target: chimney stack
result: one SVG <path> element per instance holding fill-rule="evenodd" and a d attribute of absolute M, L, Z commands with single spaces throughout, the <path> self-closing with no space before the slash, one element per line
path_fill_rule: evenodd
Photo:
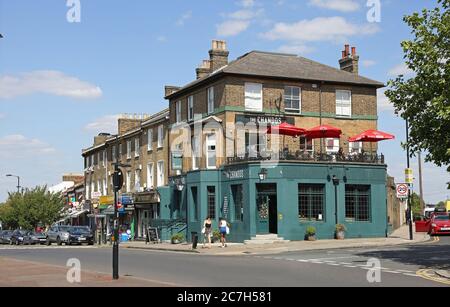
<path fill-rule="evenodd" d="M 200 65 L 196 70 L 197 79 L 199 79 L 203 78 L 207 76 L 211 73 L 211 61 L 209 60 L 203 60 L 203 61 Z"/>
<path fill-rule="evenodd" d="M 212 43 L 212 48 L 209 52 L 210 56 L 210 65 L 211 73 L 227 65 L 228 65 L 228 60 L 229 52 L 227 49 L 226 41 L 220 40 L 213 40 Z"/>
<path fill-rule="evenodd" d="M 351 55 L 350 52 L 350 46 L 346 43 L 345 48 L 345 49 L 342 53 L 342 59 L 339 60 L 340 68 L 340 69 L 351 73 L 358 74 L 359 72 L 359 57 L 356 52 L 356 47 L 352 47 L 351 50 Z"/>

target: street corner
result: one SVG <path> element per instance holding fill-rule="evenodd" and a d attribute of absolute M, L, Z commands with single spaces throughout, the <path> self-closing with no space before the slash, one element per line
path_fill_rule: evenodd
<path fill-rule="evenodd" d="M 450 286 L 450 272 L 447 270 L 443 270 L 425 269 L 421 269 L 416 272 L 416 274 L 422 278 L 442 284 Z"/>

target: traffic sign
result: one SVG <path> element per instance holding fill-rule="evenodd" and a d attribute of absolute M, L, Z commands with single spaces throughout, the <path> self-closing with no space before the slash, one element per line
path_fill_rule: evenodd
<path fill-rule="evenodd" d="M 405 182 L 408 184 L 412 184 L 414 179 L 413 174 L 413 170 L 411 168 L 407 168 L 406 170 L 405 168 Z"/>
<path fill-rule="evenodd" d="M 397 198 L 406 198 L 408 197 L 409 185 L 407 184 L 397 184 L 396 188 Z"/>

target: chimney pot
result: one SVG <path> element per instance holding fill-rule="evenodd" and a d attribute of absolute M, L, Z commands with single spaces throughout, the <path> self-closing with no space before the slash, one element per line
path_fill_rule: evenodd
<path fill-rule="evenodd" d="M 345 51 L 346 50 L 342 51 L 342 58 L 343 60 L 346 56 Z"/>
<path fill-rule="evenodd" d="M 356 47 L 352 47 L 352 56 L 356 56 Z"/>
<path fill-rule="evenodd" d="M 212 43 L 212 48 L 209 52 L 210 58 L 210 71 L 213 72 L 227 65 L 228 63 L 228 59 L 229 51 L 227 50 L 227 46 L 225 41 L 217 40 L 213 40 Z"/>
<path fill-rule="evenodd" d="M 349 50 L 350 47 L 347 43 L 345 46 L 345 50 L 346 58 L 349 54 L 350 56 L 350 48 Z"/>

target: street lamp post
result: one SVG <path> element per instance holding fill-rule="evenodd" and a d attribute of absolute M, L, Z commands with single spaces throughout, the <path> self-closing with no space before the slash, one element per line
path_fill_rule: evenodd
<path fill-rule="evenodd" d="M 338 222 L 338 203 L 337 188 L 339 184 L 340 181 L 339 180 L 334 174 L 332 178 L 332 179 L 334 187 L 335 187 L 335 223 L 337 226 Z"/>
<path fill-rule="evenodd" d="M 20 193 L 20 177 L 16 175 L 11 174 L 7 174 L 6 177 L 16 177 L 17 179 L 17 192 Z"/>

